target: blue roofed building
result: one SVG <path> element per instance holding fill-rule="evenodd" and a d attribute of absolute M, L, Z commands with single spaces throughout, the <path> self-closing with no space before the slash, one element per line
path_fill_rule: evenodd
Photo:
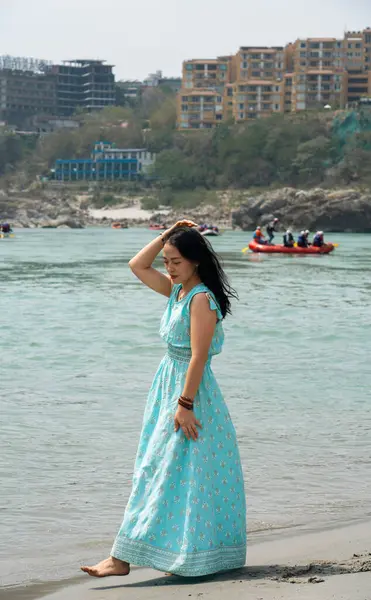
<path fill-rule="evenodd" d="M 155 159 L 155 155 L 149 152 L 145 148 L 133 149 L 128 149 L 116 148 L 114 143 L 100 141 L 96 142 L 90 158 L 60 159 L 56 160 L 55 167 L 52 171 L 52 178 L 58 181 L 104 181 L 123 180 L 132 181 L 145 179 L 149 169 L 154 163 Z"/>

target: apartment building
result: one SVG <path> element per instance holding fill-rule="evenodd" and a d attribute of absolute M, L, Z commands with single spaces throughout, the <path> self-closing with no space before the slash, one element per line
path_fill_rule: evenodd
<path fill-rule="evenodd" d="M 219 122 L 232 118 L 237 122 L 247 121 L 277 113 L 316 109 L 327 106 L 342 108 L 364 96 L 371 95 L 371 27 L 359 32 L 346 32 L 343 38 L 316 38 L 300 39 L 283 47 L 263 47 L 241 46 L 235 55 L 206 60 L 196 59 L 183 62 L 182 87 L 179 93 L 178 110 L 178 129 L 211 128 Z"/>
<path fill-rule="evenodd" d="M 225 116 L 224 111 L 223 97 L 222 92 L 212 89 L 196 89 L 188 90 L 184 88 L 178 93 L 178 127 L 181 129 L 210 129 L 222 121 Z"/>
<path fill-rule="evenodd" d="M 182 87 L 187 90 L 192 89 L 214 89 L 222 91 L 225 85 L 230 82 L 231 76 L 231 57 L 223 57 L 215 59 L 206 59 L 188 60 L 183 63 L 182 76 Z"/>
<path fill-rule="evenodd" d="M 344 60 L 347 73 L 347 101 L 351 104 L 359 101 L 362 96 L 371 96 L 371 27 L 363 31 L 350 31 L 345 34 L 344 45 Z"/>
<path fill-rule="evenodd" d="M 241 47 L 235 56 L 233 74 L 235 75 L 234 92 L 233 117 L 237 122 L 246 120 L 259 118 L 277 112 L 283 112 L 283 81 L 285 61 L 284 47 Z"/>
<path fill-rule="evenodd" d="M 346 71 L 344 61 L 344 47 L 343 40 L 338 40 L 334 38 L 311 38 L 297 40 L 292 48 L 292 62 L 293 78 L 291 107 L 293 111 L 312 109 L 328 105 L 341 108 L 345 106 L 347 100 L 346 93 Z"/>

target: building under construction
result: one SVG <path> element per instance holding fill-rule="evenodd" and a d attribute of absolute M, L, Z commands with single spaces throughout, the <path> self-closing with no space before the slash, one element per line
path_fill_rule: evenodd
<path fill-rule="evenodd" d="M 23 126 L 28 119 L 36 115 L 45 116 L 71 116 L 78 110 L 91 112 L 115 104 L 115 80 L 111 65 L 106 65 L 105 61 L 95 60 L 80 60 L 66 61 L 60 65 L 54 65 L 49 61 L 29 58 L 2 56 L 0 60 L 0 120 L 14 125 Z"/>

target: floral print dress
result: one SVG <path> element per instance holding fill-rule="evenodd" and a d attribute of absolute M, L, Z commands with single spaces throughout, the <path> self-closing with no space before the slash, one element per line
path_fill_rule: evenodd
<path fill-rule="evenodd" d="M 133 486 L 122 524 L 111 551 L 111 555 L 126 562 L 184 576 L 200 576 L 244 566 L 246 556 L 246 509 L 243 476 L 234 426 L 210 365 L 212 356 L 221 352 L 224 339 L 221 313 L 214 297 L 205 285 L 199 284 L 178 301 L 181 285 L 174 285 L 161 323 L 160 334 L 167 344 L 167 352 L 160 364 L 149 392 L 133 477 Z M 218 319 L 201 383 L 194 401 L 195 417 L 203 424 L 197 441 L 187 440 L 182 431 L 174 432 L 174 416 L 177 409 L 177 401 L 182 392 L 191 355 L 190 332 L 190 303 L 197 293 L 206 293 L 211 309 L 216 311 Z"/>

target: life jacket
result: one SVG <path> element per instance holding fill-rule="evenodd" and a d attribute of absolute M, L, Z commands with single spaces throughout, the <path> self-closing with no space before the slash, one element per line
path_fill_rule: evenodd
<path fill-rule="evenodd" d="M 287 246 L 292 246 L 294 242 L 294 238 L 292 234 L 290 233 L 285 233 L 283 237 L 284 245 Z"/>
<path fill-rule="evenodd" d="M 323 245 L 324 245 L 324 241 L 323 236 L 315 234 L 313 241 L 313 245 L 319 247 Z"/>

